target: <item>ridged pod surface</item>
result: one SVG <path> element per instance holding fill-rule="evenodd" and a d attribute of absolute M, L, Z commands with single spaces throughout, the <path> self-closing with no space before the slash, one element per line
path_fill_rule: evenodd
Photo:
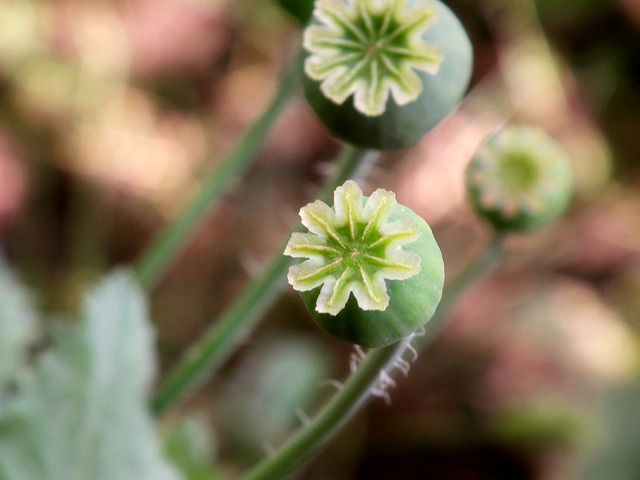
<path fill-rule="evenodd" d="M 540 227 L 550 222 L 563 213 L 570 201 L 573 189 L 573 177 L 570 163 L 562 147 L 545 132 L 539 128 L 527 126 L 508 126 L 489 136 L 482 142 L 469 165 L 466 175 L 467 189 L 475 210 L 498 231 L 529 231 Z"/>
<path fill-rule="evenodd" d="M 306 54 L 303 83 L 306 98 L 320 119 L 337 137 L 358 146 L 383 150 L 403 148 L 415 144 L 458 106 L 468 86 L 472 69 L 472 47 L 463 26 L 447 6 L 436 0 L 317 0 L 311 21 L 305 29 L 303 43 Z"/>
<path fill-rule="evenodd" d="M 367 347 L 382 347 L 395 342 L 416 331 L 430 320 L 441 298 L 444 279 L 443 259 L 439 248 L 427 223 L 411 210 L 397 203 L 392 192 L 378 189 L 369 197 L 365 197 L 355 182 L 349 181 L 335 191 L 333 208 L 318 200 L 300 209 L 300 217 L 310 233 L 293 233 L 285 251 L 286 255 L 307 260 L 291 267 L 288 275 L 289 283 L 300 292 L 304 302 L 315 321 L 324 331 L 338 338 Z"/>

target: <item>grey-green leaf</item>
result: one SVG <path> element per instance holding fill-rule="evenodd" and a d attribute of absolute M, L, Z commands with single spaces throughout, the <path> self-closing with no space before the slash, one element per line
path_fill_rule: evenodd
<path fill-rule="evenodd" d="M 187 480 L 222 480 L 229 477 L 216 469 L 214 462 L 216 446 L 208 420 L 201 416 L 196 415 L 184 417 L 169 429 L 165 441 L 165 452 Z"/>
<path fill-rule="evenodd" d="M 587 436 L 577 452 L 575 470 L 570 477 L 579 480 L 637 480 L 640 469 L 640 416 L 638 408 L 638 401 L 640 397 L 640 382 L 636 380 L 619 384 L 604 394 L 589 415 L 589 423 L 590 429 L 584 429 Z"/>
<path fill-rule="evenodd" d="M 79 324 L 67 325 L 56 332 L 53 348 L 41 356 L 31 372 L 19 378 L 17 394 L 0 414 L 0 478 L 4 480 L 40 479 L 45 480 L 173 480 L 179 478 L 174 469 L 163 459 L 152 421 L 146 407 L 148 390 L 155 364 L 152 345 L 153 337 L 144 296 L 129 272 L 119 271 L 111 275 L 87 295 Z"/>
<path fill-rule="evenodd" d="M 0 254 L 0 394 L 3 387 L 16 373 L 24 364 L 28 345 L 34 340 L 37 328 L 36 314 L 32 306 L 31 301 L 25 289 L 10 270 Z"/>

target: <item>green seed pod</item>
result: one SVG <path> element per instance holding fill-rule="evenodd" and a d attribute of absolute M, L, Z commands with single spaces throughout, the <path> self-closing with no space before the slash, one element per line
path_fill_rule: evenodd
<path fill-rule="evenodd" d="M 555 219 L 565 210 L 571 198 L 573 182 L 571 166 L 563 149 L 547 134 L 538 128 L 522 126 L 507 127 L 488 137 L 483 141 L 474 156 L 467 170 L 466 179 L 470 197 L 476 211 L 494 226 L 497 231 L 530 231 Z"/>
<path fill-rule="evenodd" d="M 437 125 L 458 106 L 468 86 L 472 68 L 472 48 L 464 28 L 449 8 L 437 0 L 316 0 L 312 22 L 305 29 L 303 43 L 306 53 L 303 84 L 306 98 L 318 116 L 331 132 L 348 142 L 365 148 L 386 149 L 403 148 L 417 143 L 425 133 Z"/>
<path fill-rule="evenodd" d="M 430 320 L 440 300 L 444 281 L 444 268 L 441 252 L 427 223 L 408 208 L 398 205 L 392 192 L 378 189 L 367 199 L 354 181 L 348 181 L 335 191 L 333 209 L 319 200 L 301 208 L 300 216 L 309 233 L 294 233 L 285 250 L 285 255 L 308 259 L 290 268 L 288 279 L 293 288 L 301 292 L 303 300 L 315 321 L 326 332 L 341 339 L 367 347 L 382 347 L 395 342 L 416 331 Z"/>

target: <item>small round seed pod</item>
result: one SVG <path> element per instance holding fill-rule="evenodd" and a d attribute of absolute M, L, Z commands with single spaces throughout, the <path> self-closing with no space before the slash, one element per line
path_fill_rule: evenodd
<path fill-rule="evenodd" d="M 472 48 L 464 28 L 449 8 L 437 0 L 317 0 L 311 21 L 304 31 L 303 45 L 306 52 L 303 83 L 306 98 L 322 122 L 339 138 L 358 146 L 383 150 L 408 147 L 418 142 L 424 134 L 438 124 L 458 106 L 467 88 L 472 68 Z"/>
<path fill-rule="evenodd" d="M 309 233 L 294 233 L 285 250 L 285 255 L 307 260 L 290 268 L 287 278 L 294 289 L 300 291 L 304 302 L 315 321 L 324 331 L 338 338 L 367 347 L 382 347 L 395 342 L 416 331 L 430 320 L 440 300 L 444 281 L 444 268 L 441 252 L 427 223 L 410 209 L 397 204 L 394 193 L 381 189 L 377 190 L 367 199 L 354 181 L 348 181 L 334 192 L 334 208 L 318 200 L 300 209 L 300 216 Z"/>
<path fill-rule="evenodd" d="M 521 126 L 510 126 L 492 134 L 483 141 L 469 164 L 466 175 L 467 187 L 474 209 L 498 231 L 529 231 L 542 226 L 558 217 L 566 208 L 571 198 L 573 183 L 571 166 L 563 149 L 545 132 L 535 127 Z"/>

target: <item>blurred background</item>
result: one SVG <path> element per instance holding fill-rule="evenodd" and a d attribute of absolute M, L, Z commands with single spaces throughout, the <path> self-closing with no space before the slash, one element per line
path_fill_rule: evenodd
<path fill-rule="evenodd" d="M 640 479 L 640 85 L 640 3 L 636 0 L 452 0 L 448 3 L 466 26 L 475 48 L 475 69 L 469 96 L 459 110 L 414 148 L 385 154 L 361 181 L 367 193 L 380 186 L 395 190 L 400 202 L 414 209 L 432 225 L 451 278 L 484 249 L 491 235 L 488 227 L 475 218 L 464 196 L 463 169 L 483 137 L 508 121 L 544 126 L 571 154 L 576 178 L 576 196 L 564 219 L 534 234 L 509 238 L 509 259 L 464 295 L 442 332 L 391 393 L 392 405 L 375 400 L 304 473 L 304 479 L 423 478 L 462 480 L 509 479 Z M 132 263 L 159 229 L 176 217 L 200 185 L 204 173 L 216 168 L 244 129 L 265 108 L 277 84 L 279 72 L 299 48 L 300 27 L 272 0 L 0 0 L 0 247 L 49 311 L 75 310 L 84 288 L 111 266 Z M 164 372 L 209 325 L 284 240 L 301 206 L 312 200 L 340 144 L 331 138 L 298 94 L 280 118 L 247 175 L 238 182 L 151 296 L 161 367 Z M 172 455 L 190 455 L 185 445 L 199 453 L 203 470 L 224 479 L 246 468 L 267 453 L 333 392 L 323 381 L 346 376 L 351 348 L 316 329 L 295 292 L 286 292 L 238 355 L 202 392 L 163 421 Z"/>

